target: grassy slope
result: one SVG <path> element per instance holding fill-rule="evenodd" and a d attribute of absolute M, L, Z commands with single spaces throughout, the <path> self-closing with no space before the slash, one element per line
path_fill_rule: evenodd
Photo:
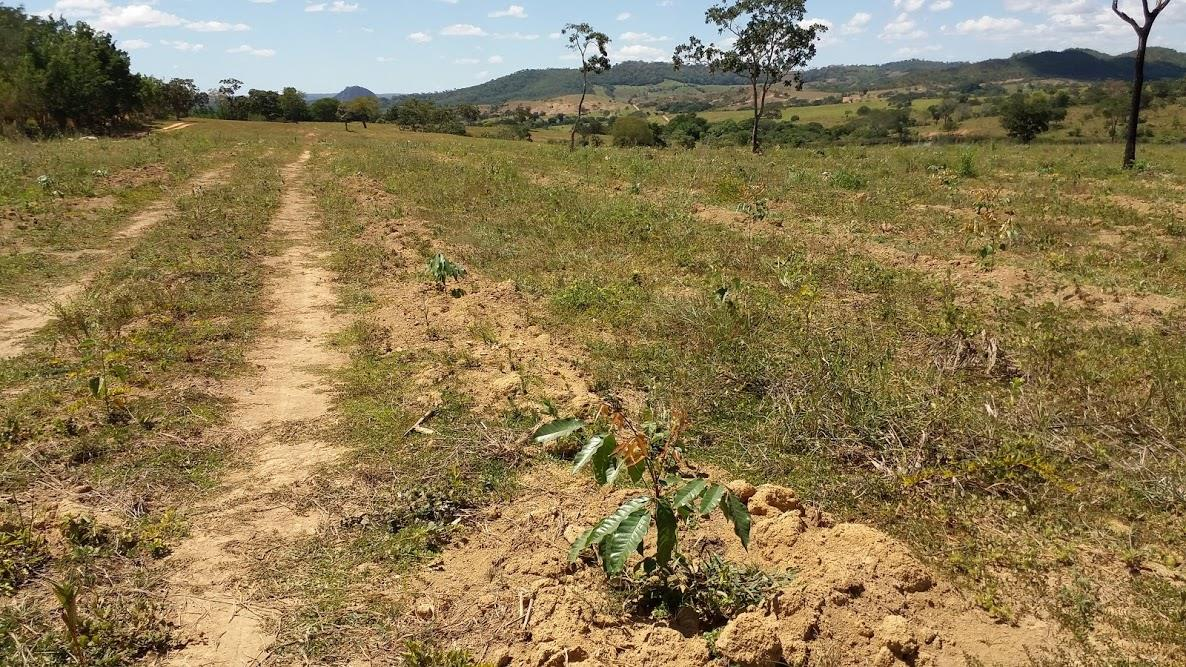
<path fill-rule="evenodd" d="M 1177 151 L 1150 147 L 1144 154 L 1162 172 L 1121 174 L 1111 147 L 983 147 L 972 156 L 974 177 L 955 176 L 963 150 L 925 147 L 773 152 L 757 159 L 740 152 L 566 151 L 557 147 L 397 134 L 381 127 L 370 134 L 339 135 L 334 171 L 366 174 L 396 194 L 406 211 L 426 219 L 462 261 L 497 279 L 509 279 L 548 303 L 550 325 L 584 339 L 603 392 L 643 391 L 653 407 L 680 405 L 693 415 L 697 454 L 757 480 L 787 483 L 846 518 L 873 523 L 905 538 L 932 562 L 960 577 L 984 607 L 1005 618 L 1036 608 L 1056 615 L 1078 632 L 1111 625 L 1125 638 L 1180 652 L 1186 638 L 1164 619 L 1186 614 L 1177 590 L 1150 571 L 1182 562 L 1183 460 L 1179 449 L 1186 408 L 1176 390 L 1186 378 L 1181 349 L 1186 334 L 1173 318 L 1143 323 L 1032 300 L 1021 291 L 971 292 L 941 274 L 879 258 L 848 237 L 910 255 L 919 252 L 990 268 L 1011 267 L 1055 280 L 1182 297 L 1186 280 L 1179 215 L 1185 202 L 1176 174 L 1186 167 Z M 696 206 L 736 207 L 766 200 L 779 225 L 705 223 L 691 214 Z M 982 258 L 979 249 L 997 245 L 1006 222 L 1015 231 L 1006 247 Z M 1133 231 L 1118 249 L 1101 238 L 1120 228 Z M 999 346 L 992 363 L 975 341 L 992 339 Z M 1165 213 L 1148 216 L 1136 212 L 1141 201 Z M 724 304 L 712 297 L 722 285 L 729 289 Z"/>
<path fill-rule="evenodd" d="M 641 394 L 653 409 L 680 405 L 692 415 L 694 454 L 755 480 L 785 483 L 844 518 L 872 523 L 903 537 L 931 562 L 959 578 L 982 606 L 1006 619 L 1028 610 L 1048 611 L 1078 633 L 1141 643 L 1137 654 L 1167 665 L 1182 657 L 1186 601 L 1162 574 L 1182 570 L 1186 463 L 1179 448 L 1186 419 L 1181 319 L 1135 319 L 1035 301 L 1022 291 L 979 292 L 921 264 L 886 259 L 919 253 L 985 270 L 1018 269 L 1048 280 L 1179 299 L 1185 296 L 1183 157 L 1172 148 L 1150 147 L 1143 153 L 1155 170 L 1121 174 L 1110 146 L 981 146 L 971 154 L 970 175 L 958 176 L 965 149 L 915 146 L 772 152 L 758 159 L 739 151 L 579 151 L 541 145 L 399 133 L 382 126 L 346 133 L 337 125 L 320 126 L 318 193 L 347 303 L 364 312 L 384 281 L 414 271 L 369 242 L 391 217 L 423 219 L 450 255 L 495 280 L 510 280 L 547 306 L 533 317 L 556 333 L 582 341 L 600 392 Z M 293 156 L 310 127 L 209 123 L 196 130 L 221 147 L 248 141 L 226 187 L 190 198 L 180 214 L 155 230 L 29 356 L 0 365 L 0 391 L 19 397 L 3 405 L 4 487 L 42 508 L 73 484 L 94 484 L 117 508 L 146 506 L 119 525 L 150 548 L 185 530 L 167 511 L 217 478 L 227 453 L 202 436 L 224 407 L 204 389 L 205 379 L 235 373 L 256 324 L 259 253 L 272 250 L 260 235 L 276 198 L 275 168 Z M 497 459 L 445 465 L 456 452 L 497 434 L 509 443 L 534 421 L 529 413 L 478 414 L 446 395 L 439 451 L 408 460 L 403 432 L 418 416 L 401 403 L 417 391 L 396 380 L 434 361 L 387 354 L 364 323 L 342 341 L 357 353 L 340 383 L 341 441 L 372 474 L 368 501 L 387 512 L 421 476 L 443 477 L 446 491 L 467 498 L 501 490 L 506 474 Z M 0 629 L 31 644 L 42 664 L 64 659 L 60 635 L 52 633 L 44 580 L 80 566 L 86 586 L 85 614 L 114 619 L 105 647 L 138 653 L 156 651 L 169 641 L 139 577 L 152 554 L 65 542 L 53 522 L 30 525 L 13 517 L 6 526 L 30 549 L 20 605 L 0 617 Z M 383 624 L 391 601 L 380 596 L 364 604 L 342 593 L 389 576 L 417 563 L 433 534 L 395 534 L 373 525 L 355 542 L 315 545 L 282 568 L 307 581 L 310 606 L 290 649 L 322 654 L 325 636 Z M 395 198 L 362 212 L 340 183 L 358 173 Z M 107 376 L 132 420 L 89 396 L 86 380 Z M 747 220 L 727 212 L 761 203 L 770 211 Z M 42 536 L 56 545 L 50 562 L 35 557 Z M 1100 650 L 1111 659 L 1134 649 L 1105 643 Z M 19 649 L 0 641 L 0 658 Z M 990 369 L 986 340 L 997 341 Z"/>

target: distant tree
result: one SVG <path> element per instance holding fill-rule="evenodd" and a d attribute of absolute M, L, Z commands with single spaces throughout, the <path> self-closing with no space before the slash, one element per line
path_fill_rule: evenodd
<path fill-rule="evenodd" d="M 165 97 L 165 83 L 156 77 L 148 76 L 140 76 L 139 96 L 143 110 L 147 115 L 153 118 L 163 118 L 170 115 L 171 111 Z"/>
<path fill-rule="evenodd" d="M 476 105 L 468 104 L 460 104 L 455 109 L 458 116 L 466 123 L 476 123 L 481 117 L 481 111 Z"/>
<path fill-rule="evenodd" d="M 694 114 L 682 114 L 674 117 L 663 129 L 664 142 L 669 146 L 676 146 L 689 149 L 694 148 L 708 130 L 709 124 L 707 120 Z"/>
<path fill-rule="evenodd" d="M 313 102 L 310 106 L 310 114 L 313 120 L 321 122 L 334 122 L 339 120 L 338 114 L 340 103 L 337 99 L 331 97 L 319 99 Z"/>
<path fill-rule="evenodd" d="M 348 131 L 350 122 L 361 122 L 366 130 L 368 123 L 380 119 L 380 109 L 378 99 L 372 96 L 362 96 L 349 101 L 340 106 L 338 112 L 338 119 L 345 124 Z"/>
<path fill-rule="evenodd" d="M 751 86 L 753 115 L 751 145 L 754 153 L 761 153 L 759 129 L 770 89 L 779 82 L 802 89 L 801 71 L 816 54 L 816 41 L 827 28 L 821 24 L 805 22 L 805 0 L 718 0 L 717 4 L 705 11 L 706 23 L 716 26 L 719 34 L 732 40 L 725 45 L 707 44 L 692 36 L 687 43 L 676 47 L 673 60 L 677 70 L 687 63 L 705 63 L 712 72 L 727 72 L 745 77 Z"/>
<path fill-rule="evenodd" d="M 274 91 L 266 90 L 252 89 L 248 91 L 247 104 L 250 114 L 267 121 L 276 121 L 282 118 L 280 95 Z"/>
<path fill-rule="evenodd" d="M 200 92 L 192 79 L 183 79 L 175 78 L 163 85 L 162 92 L 165 104 L 178 120 L 189 114 L 197 102 Z"/>
<path fill-rule="evenodd" d="M 303 93 L 292 87 L 285 87 L 279 97 L 279 106 L 284 121 L 298 123 L 309 119 L 309 108 Z"/>
<path fill-rule="evenodd" d="M 1116 94 L 1098 97 L 1093 110 L 1103 121 L 1110 140 L 1115 142 L 1119 135 L 1119 128 L 1129 111 L 1128 102 L 1125 98 L 1127 91 L 1122 94 Z"/>
<path fill-rule="evenodd" d="M 389 108 L 385 116 L 388 121 L 399 125 L 404 128 L 416 131 L 464 135 L 466 131 L 465 125 L 456 109 L 439 106 L 433 101 L 414 98 L 410 98 Z"/>
<path fill-rule="evenodd" d="M 228 78 L 220 81 L 219 86 L 214 92 L 215 103 L 217 107 L 217 116 L 226 120 L 246 120 L 249 113 L 249 107 L 246 98 L 236 95 L 243 86 L 243 82 L 234 78 Z"/>
<path fill-rule="evenodd" d="M 610 130 L 615 146 L 623 147 L 652 146 L 656 143 L 654 133 L 650 125 L 643 118 L 636 116 L 624 116 L 616 119 Z"/>
<path fill-rule="evenodd" d="M 235 96 L 242 87 L 244 85 L 242 81 L 234 78 L 228 78 L 220 81 L 219 84 L 218 92 L 223 95 L 229 97 Z"/>
<path fill-rule="evenodd" d="M 1066 109 L 1057 107 L 1043 94 L 1028 94 L 1021 92 L 1017 92 L 1002 103 L 1000 108 L 1002 125 L 1006 130 L 1008 135 L 1024 143 L 1030 143 L 1039 135 L 1048 131 L 1052 122 L 1066 118 Z"/>
<path fill-rule="evenodd" d="M 1140 0 L 1144 22 L 1139 23 L 1119 7 L 1120 0 L 1113 0 L 1112 6 L 1113 12 L 1132 27 L 1138 36 L 1138 44 L 1131 104 L 1129 116 L 1123 168 L 1129 169 L 1135 164 L 1137 143 L 1144 86 L 1148 41 L 1155 21 L 1169 4 L 1171 0 L 1155 0 L 1152 8 L 1149 0 Z"/>
<path fill-rule="evenodd" d="M 959 105 L 958 101 L 952 98 L 943 99 L 938 105 L 933 105 L 927 109 L 935 121 L 941 121 L 945 130 L 951 130 L 955 129 L 957 124 L 954 117 L 959 109 Z"/>
<path fill-rule="evenodd" d="M 580 72 L 582 76 L 582 93 L 578 104 L 577 117 L 570 138 L 570 150 L 575 150 L 577 131 L 584 113 L 584 104 L 588 90 L 589 74 L 602 74 L 612 68 L 608 55 L 607 47 L 611 40 L 606 34 L 596 31 L 587 23 L 566 25 L 561 34 L 568 37 L 568 48 L 579 56 L 581 63 Z"/>

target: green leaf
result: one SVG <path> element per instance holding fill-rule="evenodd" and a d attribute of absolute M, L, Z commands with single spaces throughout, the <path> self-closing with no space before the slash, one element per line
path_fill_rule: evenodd
<path fill-rule="evenodd" d="M 708 484 L 706 480 L 702 479 L 694 479 L 686 484 L 675 493 L 672 502 L 673 507 L 677 509 L 691 504 L 703 493 Z"/>
<path fill-rule="evenodd" d="M 616 574 L 622 572 L 628 559 L 632 553 L 639 549 L 648 530 L 652 519 L 649 508 L 645 507 L 632 514 L 622 521 L 615 532 L 611 535 L 606 543 L 604 567 L 609 574 Z"/>
<path fill-rule="evenodd" d="M 619 463 L 616 465 L 609 469 L 607 473 L 605 485 L 611 485 L 615 483 L 617 479 L 625 468 L 625 463 Z"/>
<path fill-rule="evenodd" d="M 743 546 L 748 550 L 751 524 L 751 517 L 745 504 L 734 493 L 727 493 L 720 507 L 727 519 L 733 524 L 735 533 L 741 541 Z"/>
<path fill-rule="evenodd" d="M 93 397 L 97 399 L 102 399 L 106 398 L 107 392 L 107 385 L 105 377 L 101 376 L 91 377 L 88 383 L 90 391 Z"/>
<path fill-rule="evenodd" d="M 607 537 L 615 532 L 624 520 L 634 513 L 647 506 L 651 499 L 645 496 L 632 499 L 620 506 L 615 512 L 598 523 L 591 531 L 587 541 L 588 546 L 599 544 Z"/>
<path fill-rule="evenodd" d="M 582 420 L 574 418 L 569 419 L 557 420 L 549 423 L 542 426 L 534 433 L 533 438 L 537 443 L 543 444 L 557 440 L 567 436 L 587 426 Z"/>
<path fill-rule="evenodd" d="M 587 465 L 603 442 L 604 438 L 601 436 L 593 436 L 578 453 L 575 459 L 573 473 L 579 472 L 585 465 Z"/>
<path fill-rule="evenodd" d="M 592 456 L 592 461 L 595 480 L 602 486 L 609 484 L 609 474 L 612 461 L 612 456 L 617 446 L 616 437 L 612 434 L 605 435 L 601 443 Z"/>
<path fill-rule="evenodd" d="M 706 492 L 702 498 L 699 511 L 702 516 L 706 516 L 716 509 L 720 504 L 728 492 L 727 488 L 721 485 L 713 484 Z"/>
<path fill-rule="evenodd" d="M 658 536 L 656 557 L 660 565 L 664 567 L 668 565 L 675 550 L 677 541 L 677 518 L 670 506 L 660 502 L 656 512 L 656 524 Z"/>
<path fill-rule="evenodd" d="M 646 469 L 646 462 L 642 461 L 634 466 L 628 468 L 629 477 L 633 482 L 637 483 L 642 480 Z"/>
<path fill-rule="evenodd" d="M 595 530 L 591 528 L 583 533 L 571 546 L 568 557 L 569 563 L 575 563 L 580 558 L 580 554 L 589 546 L 589 540 Z"/>

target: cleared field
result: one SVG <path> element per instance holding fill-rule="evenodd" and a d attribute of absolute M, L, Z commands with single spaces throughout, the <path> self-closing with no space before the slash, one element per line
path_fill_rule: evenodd
<path fill-rule="evenodd" d="M 5 585 L 15 601 L 0 616 L 0 663 L 58 665 L 70 651 L 44 583 L 80 569 L 82 615 L 104 628 L 87 651 L 114 664 L 170 652 L 216 660 L 229 655 L 177 609 L 189 598 L 222 600 L 245 613 L 246 656 L 279 664 L 344 664 L 457 646 L 473 657 L 446 664 L 562 664 L 570 660 L 634 665 L 703 664 L 757 654 L 818 664 L 870 665 L 905 623 L 909 659 L 944 664 L 1132 664 L 1179 665 L 1186 657 L 1186 403 L 1180 390 L 1186 380 L 1186 155 L 1177 147 L 1144 147 L 1145 170 L 1123 173 L 1111 145 L 835 148 L 823 150 L 569 151 L 560 146 L 355 128 L 200 122 L 166 139 L 199 145 L 226 170 L 224 183 L 179 195 L 175 211 L 123 247 L 109 237 L 134 214 L 124 209 L 86 243 L 113 250 L 109 262 L 18 357 L 0 362 L 2 490 L 14 497 L 4 521 Z M 769 484 L 750 500 L 755 536 L 748 553 L 733 545 L 722 519 L 694 521 L 684 542 L 689 556 L 721 555 L 765 572 L 783 589 L 778 601 L 713 628 L 627 605 L 643 584 L 564 564 L 568 541 L 636 490 L 627 480 L 605 493 L 569 471 L 573 452 L 531 444 L 529 433 L 554 417 L 593 417 L 605 401 L 644 421 L 686 413 L 685 456 L 701 475 Z M 424 269 L 438 252 L 469 270 L 438 288 Z M 5 206 L 42 197 L 29 174 Z M 99 141 L 109 155 L 135 155 L 142 143 Z M 193 157 L 177 182 L 212 163 Z M 28 243 L 23 230 L 5 227 L 4 239 Z M 206 553 L 218 574 L 194 567 Z M 19 170 L 15 153 L 0 168 Z"/>

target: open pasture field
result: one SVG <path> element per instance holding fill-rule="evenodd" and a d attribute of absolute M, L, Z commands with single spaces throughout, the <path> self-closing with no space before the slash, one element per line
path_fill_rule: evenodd
<path fill-rule="evenodd" d="M 9 498 L 0 525 L 0 664 L 55 665 L 85 653 L 92 664 L 223 664 L 266 659 L 272 664 L 796 664 L 1177 665 L 1186 660 L 1186 154 L 1178 147 L 1144 146 L 1145 169 L 1123 172 L 1113 145 L 921 146 L 768 151 L 588 149 L 324 124 L 281 125 L 201 121 L 183 130 L 136 140 L 5 145 L 0 156 L 0 299 L 47 315 L 36 329 L 9 333 L 11 352 L 0 359 L 0 490 Z M 529 436 L 557 416 L 595 419 L 604 403 L 640 422 L 687 416 L 681 447 L 691 470 L 729 484 L 753 514 L 753 543 L 743 552 L 721 518 L 691 522 L 680 549 L 745 565 L 696 580 L 717 596 L 690 615 L 648 599 L 645 578 L 611 581 L 589 564 L 566 565 L 567 544 L 637 490 L 625 477 L 605 491 L 571 470 L 574 451 Z M 79 649 L 62 628 L 51 583 L 71 578 L 88 642 Z M 438 253 L 467 271 L 436 284 L 425 268 Z"/>

